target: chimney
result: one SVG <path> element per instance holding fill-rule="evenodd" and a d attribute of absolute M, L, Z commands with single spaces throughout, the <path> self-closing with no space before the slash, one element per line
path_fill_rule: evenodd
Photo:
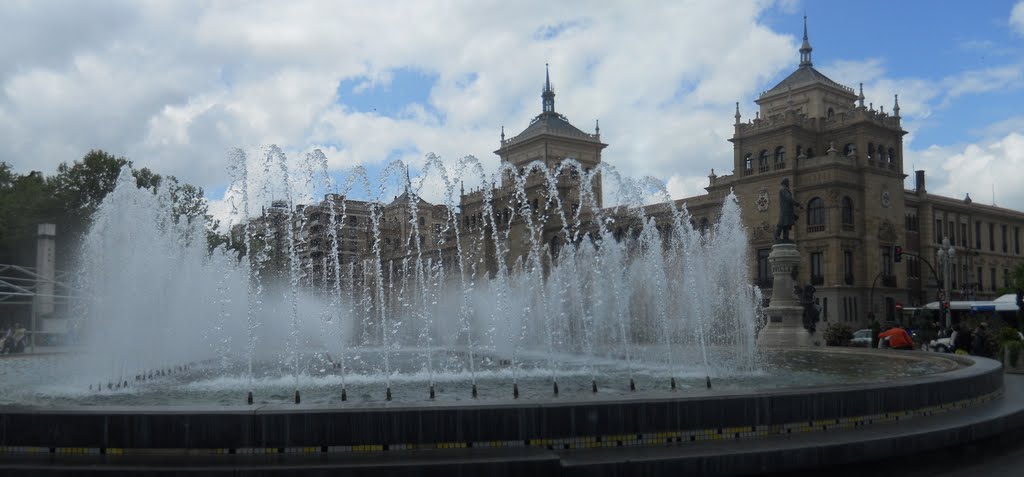
<path fill-rule="evenodd" d="M 915 188 L 915 192 L 919 194 L 926 193 L 925 180 L 925 170 L 916 170 L 915 173 L 915 182 L 916 180 Z"/>

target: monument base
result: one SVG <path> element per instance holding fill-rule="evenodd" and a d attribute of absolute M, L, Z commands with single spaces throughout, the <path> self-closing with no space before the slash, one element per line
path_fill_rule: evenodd
<path fill-rule="evenodd" d="M 774 244 L 768 258 L 773 276 L 773 288 L 769 307 L 765 310 L 768 317 L 768 324 L 758 333 L 757 344 L 761 346 L 801 347 L 820 346 L 822 341 L 820 333 L 811 334 L 803 326 L 803 310 L 794 293 L 794 272 L 801 260 L 797 247 L 793 242 Z"/>
<path fill-rule="evenodd" d="M 757 345 L 767 347 L 806 347 L 821 346 L 822 340 L 820 333 L 810 333 L 802 326 L 802 317 L 803 309 L 799 307 L 770 307 L 765 310 L 769 321 L 764 328 L 757 335 Z"/>

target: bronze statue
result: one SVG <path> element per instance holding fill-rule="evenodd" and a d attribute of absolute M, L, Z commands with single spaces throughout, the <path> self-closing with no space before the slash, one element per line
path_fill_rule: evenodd
<path fill-rule="evenodd" d="M 784 178 L 781 183 L 779 194 L 779 201 L 780 215 L 774 235 L 776 243 L 791 243 L 792 241 L 789 237 L 789 231 L 795 223 L 798 217 L 795 212 L 795 208 L 803 208 L 800 204 L 796 202 L 789 187 L 789 178 Z"/>

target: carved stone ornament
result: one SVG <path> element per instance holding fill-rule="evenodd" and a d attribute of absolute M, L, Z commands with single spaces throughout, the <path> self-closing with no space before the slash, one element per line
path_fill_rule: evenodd
<path fill-rule="evenodd" d="M 894 225 L 887 219 L 883 219 L 879 227 L 878 237 L 880 241 L 892 243 L 898 241 L 898 236 Z"/>
<path fill-rule="evenodd" d="M 891 206 L 891 197 L 888 187 L 883 187 L 881 194 L 881 203 L 882 207 L 887 208 Z"/>
<path fill-rule="evenodd" d="M 833 206 L 837 204 L 839 199 L 839 191 L 835 189 L 830 189 L 827 193 L 828 205 Z"/>
<path fill-rule="evenodd" d="M 765 212 L 768 210 L 770 202 L 768 190 L 766 189 L 760 189 L 758 197 L 756 200 L 757 210 L 760 212 Z"/>
<path fill-rule="evenodd" d="M 772 237 L 772 231 L 771 227 L 768 223 L 764 221 L 752 229 L 752 239 L 756 241 L 766 240 Z"/>

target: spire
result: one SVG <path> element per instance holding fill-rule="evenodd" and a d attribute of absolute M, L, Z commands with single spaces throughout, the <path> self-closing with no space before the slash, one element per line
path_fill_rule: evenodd
<path fill-rule="evenodd" d="M 504 127 L 502 124 L 501 129 L 501 141 L 503 144 L 505 140 L 505 136 Z"/>
<path fill-rule="evenodd" d="M 863 83 L 860 83 L 859 96 L 858 95 L 859 106 L 860 108 L 864 108 L 864 103 L 865 97 L 863 93 Z"/>
<path fill-rule="evenodd" d="M 735 124 L 740 124 L 741 116 L 739 109 L 739 104 L 740 103 L 736 102 L 736 108 L 734 117 L 735 119 Z"/>
<path fill-rule="evenodd" d="M 405 190 L 405 193 L 408 193 L 411 186 L 411 182 L 409 169 L 409 165 L 407 163 L 405 166 L 405 182 L 404 186 Z"/>
<path fill-rule="evenodd" d="M 799 51 L 800 53 L 800 67 L 812 67 L 811 54 L 812 48 L 809 42 L 807 30 L 807 18 L 805 14 L 804 19 L 804 25 L 803 42 Z"/>
<path fill-rule="evenodd" d="M 895 95 L 895 103 L 893 109 L 894 116 L 898 118 L 900 115 L 900 109 L 898 101 L 898 94 Z"/>
<path fill-rule="evenodd" d="M 595 122 L 595 133 L 596 135 L 600 135 L 599 119 L 596 119 Z"/>
<path fill-rule="evenodd" d="M 546 73 L 546 77 L 544 89 L 542 93 L 542 113 L 554 113 L 554 98 L 555 94 L 551 86 L 548 64 L 545 65 Z"/>

